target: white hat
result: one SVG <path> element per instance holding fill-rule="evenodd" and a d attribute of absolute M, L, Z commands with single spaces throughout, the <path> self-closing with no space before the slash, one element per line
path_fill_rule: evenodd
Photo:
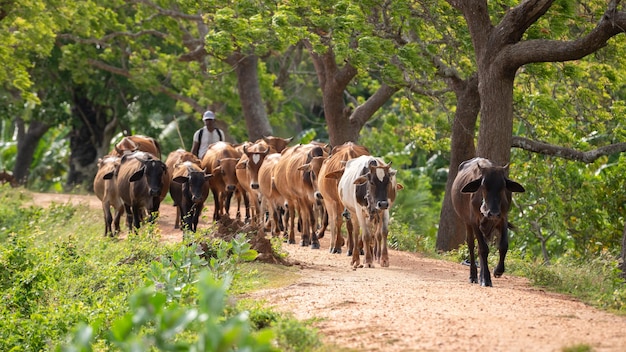
<path fill-rule="evenodd" d="M 214 120 L 215 118 L 214 113 L 211 111 L 206 111 L 203 115 L 203 121 L 210 120 Z"/>

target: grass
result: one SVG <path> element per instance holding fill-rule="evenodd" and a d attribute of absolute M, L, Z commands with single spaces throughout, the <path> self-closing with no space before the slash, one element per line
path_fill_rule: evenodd
<path fill-rule="evenodd" d="M 212 265 L 223 265 L 223 275 L 233 278 L 226 295 L 240 296 L 263 287 L 270 288 L 293 282 L 297 277 L 296 269 L 257 263 L 246 263 L 236 266 L 236 273 L 229 274 L 231 260 L 226 255 L 209 263 L 200 261 L 187 245 L 160 243 L 158 229 L 152 226 L 143 226 L 138 233 L 122 240 L 102 237 L 101 210 L 55 203 L 45 209 L 28 205 L 31 200 L 27 191 L 1 187 L 0 192 L 0 309 L 0 350 L 40 351 L 49 350 L 66 343 L 77 349 L 81 341 L 91 341 L 89 349 L 110 350 L 114 345 L 120 348 L 126 343 L 123 339 L 134 339 L 146 334 L 154 337 L 143 341 L 161 341 L 172 334 L 166 328 L 167 314 L 184 316 L 194 311 L 202 295 L 213 297 L 220 294 L 220 285 L 204 284 L 195 277 Z M 242 327 L 251 326 L 250 339 L 242 342 L 265 347 L 269 335 L 281 350 L 320 351 L 321 341 L 309 322 L 301 322 L 267 308 L 258 302 L 249 302 L 243 299 L 236 304 L 228 304 L 222 311 L 226 316 L 215 321 L 216 327 L 206 331 L 199 330 L 208 323 L 196 324 L 194 320 L 175 320 L 170 324 L 179 324 L 181 333 L 176 336 L 177 343 L 194 343 L 202 333 L 215 335 L 218 330 L 229 336 L 228 328 L 236 328 L 237 336 L 247 336 Z M 142 311 L 157 314 L 153 316 L 137 315 Z M 138 323 L 136 330 L 121 329 Z M 148 287 L 162 287 L 154 293 Z M 164 300 L 150 301 L 161 295 Z M 147 300 L 141 297 L 154 297 Z"/>

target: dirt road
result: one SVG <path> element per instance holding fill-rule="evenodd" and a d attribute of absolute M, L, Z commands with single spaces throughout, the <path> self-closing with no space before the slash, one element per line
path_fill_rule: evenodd
<path fill-rule="evenodd" d="M 626 318 L 600 311 L 563 295 L 555 294 L 529 286 L 526 279 L 506 275 L 494 280 L 492 289 L 468 283 L 469 268 L 459 264 L 425 258 L 418 254 L 390 251 L 390 267 L 352 270 L 348 256 L 328 253 L 328 235 L 321 240 L 321 251 L 286 243 L 283 247 L 289 254 L 289 260 L 299 263 L 301 278 L 294 284 L 280 288 L 257 291 L 250 297 L 266 301 L 278 311 L 292 312 L 298 320 L 316 318 L 315 326 L 323 336 L 324 342 L 360 351 L 561 351 L 566 347 L 587 346 L 593 351 L 626 351 Z M 161 208 L 160 224 L 165 240 L 180 240 L 180 232 L 171 228 L 174 217 L 173 207 L 166 205 Z M 54 201 L 89 202 L 90 206 L 101 207 L 95 197 L 72 196 L 68 199 L 55 194 Z M 42 204 L 48 196 L 41 196 L 38 202 Z"/>

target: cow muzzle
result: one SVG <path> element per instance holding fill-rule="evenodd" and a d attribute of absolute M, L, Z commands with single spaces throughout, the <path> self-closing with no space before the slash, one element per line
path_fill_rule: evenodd
<path fill-rule="evenodd" d="M 378 209 L 385 210 L 389 208 L 389 202 L 385 200 L 386 201 L 378 201 L 376 204 Z"/>
<path fill-rule="evenodd" d="M 149 193 L 149 195 L 155 197 L 153 196 L 157 196 L 160 195 L 161 191 L 160 189 L 154 188 L 150 188 Z"/>
<path fill-rule="evenodd" d="M 257 183 L 251 183 L 250 185 L 251 189 L 258 190 L 259 188 L 259 184 Z"/>

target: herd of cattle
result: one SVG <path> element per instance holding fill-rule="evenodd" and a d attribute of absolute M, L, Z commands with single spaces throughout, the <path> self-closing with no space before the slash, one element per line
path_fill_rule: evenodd
<path fill-rule="evenodd" d="M 296 243 L 296 227 L 300 233 L 300 245 L 320 249 L 319 240 L 328 228 L 331 236 L 330 253 L 341 253 L 345 242 L 341 229 L 345 218 L 347 233 L 347 250 L 353 268 L 374 266 L 374 260 L 382 267 L 389 267 L 387 240 L 389 229 L 389 211 L 395 200 L 397 191 L 404 187 L 396 181 L 396 170 L 381 158 L 372 156 L 366 148 L 350 142 L 331 148 L 327 145 L 315 142 L 290 146 L 291 138 L 265 137 L 257 141 L 236 145 L 226 142 L 213 143 L 202 159 L 183 149 L 172 151 L 163 163 L 159 143 L 150 136 L 125 136 L 106 157 L 100 158 L 93 191 L 102 202 L 106 236 L 112 236 L 120 231 L 120 218 L 125 213 L 130 232 L 140 227 L 147 217 L 151 220 L 158 214 L 160 204 L 169 192 L 177 210 L 176 227 L 196 231 L 205 200 L 212 194 L 215 207 L 212 219 L 216 221 L 229 214 L 232 198 L 237 200 L 237 217 L 242 200 L 245 208 L 245 219 L 269 230 L 274 237 L 281 237 L 291 244 Z M 488 159 L 476 158 L 462 163 L 453 186 L 453 206 L 466 225 L 470 259 L 470 282 L 478 282 L 474 253 L 474 236 L 479 241 L 480 285 L 491 286 L 491 279 L 487 266 L 488 243 L 495 235 L 499 240 L 500 261 L 494 272 L 496 277 L 504 273 L 504 258 L 508 249 L 507 214 L 511 200 L 511 192 L 524 192 L 523 186 L 506 178 L 507 168 L 495 166 Z"/>

